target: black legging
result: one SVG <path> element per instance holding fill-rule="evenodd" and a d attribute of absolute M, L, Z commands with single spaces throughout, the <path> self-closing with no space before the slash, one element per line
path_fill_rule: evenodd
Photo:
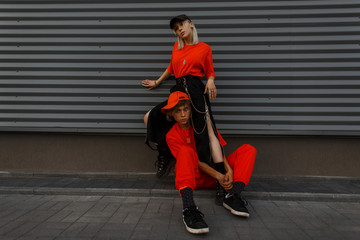
<path fill-rule="evenodd" d="M 214 132 L 217 136 L 216 128 L 211 109 L 208 94 L 204 95 L 205 87 L 200 78 L 189 75 L 175 79 L 177 84 L 169 90 L 170 92 L 181 91 L 188 94 L 192 103 L 192 119 L 194 131 L 195 142 L 198 156 L 200 161 L 210 164 L 212 161 L 210 148 L 208 131 L 205 119 L 206 111 L 206 104 L 207 106 L 214 130 Z M 165 137 L 167 132 L 171 129 L 175 122 L 170 122 L 166 120 L 166 114 L 161 112 L 161 108 L 167 104 L 166 100 L 153 108 L 150 112 L 148 119 L 146 143 L 150 146 L 148 141 L 157 143 L 160 150 L 170 152 L 167 146 Z"/>

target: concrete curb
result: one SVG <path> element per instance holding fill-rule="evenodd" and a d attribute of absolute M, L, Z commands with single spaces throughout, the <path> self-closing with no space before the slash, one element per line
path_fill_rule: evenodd
<path fill-rule="evenodd" d="M 74 196 L 78 195 L 85 196 L 122 196 L 127 197 L 131 196 L 136 197 L 161 197 L 170 198 L 179 197 L 178 192 L 174 189 L 142 189 L 120 188 L 58 188 L 38 187 L 34 188 L 30 187 L 0 187 L 0 194 L 20 194 L 43 195 L 67 195 Z M 244 198 L 251 200 L 276 200 L 307 201 L 325 201 L 348 202 L 360 202 L 360 194 L 344 194 L 322 193 L 311 193 L 289 192 L 264 192 L 244 191 Z M 194 196 L 208 198 L 214 197 L 214 190 L 202 190 L 204 189 L 194 191 Z"/>
<path fill-rule="evenodd" d="M 151 172 L 37 172 L 15 171 L 0 171 L 0 177 L 50 177 L 91 178 L 106 178 L 110 179 L 125 178 L 156 178 L 155 173 Z M 286 181 L 309 182 L 344 182 L 346 183 L 351 182 L 360 183 L 360 178 L 354 177 L 330 176 L 308 176 L 304 175 L 294 176 L 268 175 L 257 175 L 253 174 L 250 181 L 256 181 L 281 180 Z M 168 178 L 162 179 L 162 181 L 176 177 L 174 173 L 170 173 Z"/>

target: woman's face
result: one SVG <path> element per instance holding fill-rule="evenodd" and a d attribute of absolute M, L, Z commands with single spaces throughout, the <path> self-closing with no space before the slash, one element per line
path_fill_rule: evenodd
<path fill-rule="evenodd" d="M 174 26 L 174 29 L 173 29 L 177 36 L 185 40 L 185 39 L 189 39 L 192 38 L 192 29 L 194 26 L 195 25 L 191 22 L 187 20 L 185 21 L 176 23 Z"/>

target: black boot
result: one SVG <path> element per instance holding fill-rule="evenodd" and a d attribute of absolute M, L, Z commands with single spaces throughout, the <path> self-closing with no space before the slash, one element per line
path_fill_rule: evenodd
<path fill-rule="evenodd" d="M 225 189 L 222 187 L 218 181 L 216 181 L 216 189 L 215 204 L 221 206 L 223 205 L 223 203 L 226 193 Z"/>
<path fill-rule="evenodd" d="M 156 166 L 157 170 L 156 175 L 158 178 L 163 178 L 167 177 L 171 170 L 175 165 L 175 159 L 171 153 L 170 150 L 168 151 L 159 148 L 158 151 L 159 153 L 158 158 L 156 162 Z"/>

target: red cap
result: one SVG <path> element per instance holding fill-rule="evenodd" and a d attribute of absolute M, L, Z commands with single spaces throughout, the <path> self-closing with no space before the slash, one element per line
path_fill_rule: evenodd
<path fill-rule="evenodd" d="M 166 112 L 164 111 L 171 109 L 177 105 L 179 101 L 185 100 L 189 100 L 189 99 L 188 95 L 180 91 L 175 91 L 169 95 L 168 101 L 166 106 L 165 106 L 160 110 L 164 113 Z"/>

